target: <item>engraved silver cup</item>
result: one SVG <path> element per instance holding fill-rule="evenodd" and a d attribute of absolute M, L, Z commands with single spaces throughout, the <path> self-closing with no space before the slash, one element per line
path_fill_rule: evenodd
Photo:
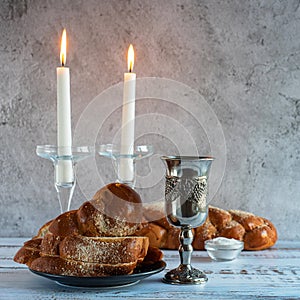
<path fill-rule="evenodd" d="M 160 158 L 164 161 L 166 168 L 165 199 L 165 207 L 168 221 L 171 225 L 181 228 L 179 253 L 180 255 L 180 265 L 175 269 L 168 272 L 163 279 L 163 282 L 173 284 L 198 284 L 205 283 L 207 279 L 206 275 L 201 271 L 191 266 L 191 258 L 193 249 L 192 245 L 193 237 L 192 229 L 201 225 L 205 222 L 208 213 L 207 200 L 207 182 L 209 172 L 213 158 L 209 157 L 179 156 L 164 156 Z"/>

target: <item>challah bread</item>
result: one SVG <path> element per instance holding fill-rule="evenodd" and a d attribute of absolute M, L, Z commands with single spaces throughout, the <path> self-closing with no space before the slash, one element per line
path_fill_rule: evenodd
<path fill-rule="evenodd" d="M 23 247 L 15 254 L 14 261 L 25 264 L 32 270 L 48 273 L 72 276 L 102 276 L 126 274 L 132 273 L 136 266 L 143 261 L 148 252 L 149 241 L 147 237 L 139 237 L 135 236 L 127 237 L 86 237 L 79 235 L 71 235 L 64 237 L 56 236 L 51 233 L 47 233 L 43 238 L 35 238 L 29 241 L 25 242 Z M 148 255 L 147 261 L 162 258 L 158 257 L 158 252 L 152 248 Z"/>
<path fill-rule="evenodd" d="M 205 222 L 202 226 L 199 227 L 194 229 L 194 235 L 195 237 L 192 244 L 194 249 L 201 250 L 205 249 L 204 248 L 204 244 L 205 240 L 214 239 L 212 238 L 216 237 L 217 231 L 216 227 L 212 224 L 209 218 L 207 218 Z"/>
<path fill-rule="evenodd" d="M 55 236 L 51 233 L 47 233 L 44 237 L 40 247 L 40 258 L 33 260 L 30 264 L 30 268 L 34 270 L 48 273 L 75 276 L 101 276 L 108 275 L 129 274 L 133 271 L 137 264 L 143 260 L 147 253 L 149 242 L 147 237 L 87 237 L 79 235 L 71 235 L 64 237 Z"/>
<path fill-rule="evenodd" d="M 128 186 L 118 183 L 114 183 L 103 188 L 97 192 L 91 201 L 86 202 L 77 210 L 66 212 L 41 227 L 37 235 L 32 240 L 25 242 L 23 247 L 17 252 L 14 258 L 16 262 L 27 264 L 32 270 L 54 274 L 73 276 L 103 276 L 127 274 L 131 274 L 139 263 L 140 265 L 146 257 L 145 263 L 161 260 L 162 253 L 159 249 L 149 248 L 149 238 L 142 236 L 128 236 L 140 226 L 139 222 L 142 216 L 140 204 L 141 200 L 138 194 Z M 116 218 L 111 217 L 114 213 Z"/>
<path fill-rule="evenodd" d="M 240 223 L 245 228 L 246 232 L 244 239 L 244 243 L 246 248 L 251 248 L 251 250 L 260 250 L 262 244 L 266 248 L 268 248 L 275 244 L 277 237 L 277 232 L 275 226 L 268 220 L 264 218 L 256 216 L 250 213 L 242 211 L 236 210 L 230 210 L 230 215 L 231 213 L 233 219 Z"/>
<path fill-rule="evenodd" d="M 111 264 L 93 263 L 71 260 L 64 259 L 58 256 L 43 256 L 36 259 L 31 263 L 30 268 L 31 270 L 58 275 L 72 276 L 85 277 L 90 277 L 109 276 L 118 275 L 131 274 L 137 265 L 136 260 L 135 262 L 115 264 Z"/>
<path fill-rule="evenodd" d="M 41 238 L 34 238 L 30 240 L 25 242 L 23 246 L 18 251 L 15 255 L 14 257 L 14 261 L 19 263 L 21 264 L 25 264 L 29 266 L 34 260 L 40 257 L 40 246 L 43 239 Z"/>
<path fill-rule="evenodd" d="M 142 210 L 141 199 L 138 193 L 126 185 L 119 183 L 112 183 L 100 189 L 94 196 L 92 200 L 83 204 L 78 210 L 77 215 L 81 232 L 85 235 L 90 236 L 125 236 L 132 235 L 138 228 L 142 219 Z"/>
<path fill-rule="evenodd" d="M 61 258 L 94 263 L 113 264 L 140 262 L 146 255 L 149 245 L 149 241 L 147 237 L 88 237 L 71 235 L 63 239 L 59 246 L 59 254 Z"/>
<path fill-rule="evenodd" d="M 77 210 L 73 210 L 67 212 L 60 215 L 52 221 L 48 228 L 49 232 L 53 233 L 53 234 L 58 236 L 65 237 L 71 235 L 76 235 L 80 234 L 80 231 L 78 225 Z M 44 230 L 43 232 L 44 236 L 46 234 L 46 230 Z"/>
<path fill-rule="evenodd" d="M 277 234 L 276 229 L 271 222 L 263 218 L 247 212 L 232 210 L 227 211 L 222 209 L 211 206 L 209 206 L 209 213 L 207 219 L 203 225 L 193 230 L 194 236 L 193 246 L 195 250 L 204 250 L 204 241 L 210 239 L 217 237 L 223 237 L 232 238 L 244 241 L 244 250 L 262 250 L 270 247 L 274 245 L 277 239 Z M 165 217 L 154 221 L 150 221 L 152 217 L 157 215 L 156 211 L 152 214 L 148 212 L 146 215 L 149 221 L 138 233 L 140 233 L 148 237 L 151 245 L 165 249 L 177 249 L 179 245 L 179 235 L 180 229 L 170 226 L 170 225 Z"/>
<path fill-rule="evenodd" d="M 149 247 L 146 255 L 142 262 L 142 256 L 137 260 L 133 260 L 132 258 L 130 262 L 124 262 L 113 264 L 111 262 L 107 263 L 98 263 L 84 262 L 71 259 L 66 259 L 59 256 L 58 255 L 54 256 L 41 256 L 37 257 L 28 264 L 27 264 L 31 269 L 36 271 L 58 275 L 85 277 L 111 276 L 118 275 L 131 274 L 134 272 L 135 268 L 150 265 L 161 260 L 163 256 L 162 252 L 157 248 Z M 119 258 L 122 262 L 122 253 Z M 145 237 L 144 240 L 148 240 Z"/>

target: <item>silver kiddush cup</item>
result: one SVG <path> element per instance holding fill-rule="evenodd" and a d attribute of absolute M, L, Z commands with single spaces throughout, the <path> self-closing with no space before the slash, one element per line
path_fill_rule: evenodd
<path fill-rule="evenodd" d="M 207 217 L 208 212 L 207 197 L 208 192 L 207 185 L 208 176 L 213 158 L 209 157 L 185 156 L 162 156 L 161 158 L 166 166 L 165 201 L 165 208 L 168 221 L 173 226 L 181 228 L 179 253 L 180 255 L 180 265 L 175 269 L 168 272 L 162 280 L 164 283 L 175 284 L 201 284 L 207 282 L 207 276 L 201 271 L 191 266 L 191 258 L 193 250 L 192 244 L 193 238 L 192 228 L 198 227 L 204 223 Z"/>

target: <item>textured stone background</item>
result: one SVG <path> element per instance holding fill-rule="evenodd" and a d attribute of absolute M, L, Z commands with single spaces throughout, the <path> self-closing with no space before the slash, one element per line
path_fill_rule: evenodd
<path fill-rule="evenodd" d="M 217 117 L 223 129 L 227 150 L 223 154 L 226 161 L 226 168 L 222 183 L 214 195 L 211 204 L 225 208 L 244 209 L 271 219 L 278 228 L 280 239 L 299 239 L 300 155 L 300 9 L 298 0 L 278 1 L 229 1 L 147 0 L 125 1 L 70 0 L 66 1 L 2 0 L 0 4 L 0 160 L 0 236 L 28 236 L 34 234 L 40 225 L 58 214 L 59 208 L 53 185 L 53 171 L 49 162 L 37 157 L 35 153 L 36 144 L 56 144 L 56 67 L 59 63 L 59 46 L 62 29 L 66 26 L 69 39 L 68 64 L 71 69 L 72 95 L 72 117 L 74 129 L 82 113 L 97 95 L 121 81 L 126 67 L 126 51 L 129 44 L 133 42 L 136 52 L 135 71 L 138 77 L 156 77 L 172 79 L 185 84 L 203 95 Z M 153 159 L 140 164 L 139 171 L 141 178 L 151 172 L 156 179 L 164 173 L 158 155 L 175 153 L 178 145 L 183 142 L 182 135 L 172 127 L 167 119 L 150 123 L 141 122 L 137 124 L 141 142 L 153 143 L 156 150 Z M 137 116 L 149 113 L 159 113 L 179 122 L 192 136 L 201 154 L 213 154 L 203 129 L 186 111 L 155 99 L 145 99 L 137 104 Z M 121 99 L 116 99 L 116 110 L 107 119 L 97 138 L 97 143 L 110 142 L 120 127 L 120 109 Z M 153 188 L 143 192 L 147 202 L 163 196 L 163 182 L 153 182 Z M 114 176 L 108 162 L 95 158 L 104 182 L 113 180 Z M 78 184 L 72 206 L 76 208 L 91 195 L 82 192 Z M 218 177 L 218 170 L 212 169 L 212 177 Z M 157 125 L 155 131 L 151 126 Z"/>

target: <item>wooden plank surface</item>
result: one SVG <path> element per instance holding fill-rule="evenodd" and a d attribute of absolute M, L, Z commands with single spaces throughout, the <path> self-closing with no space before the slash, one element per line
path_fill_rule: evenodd
<path fill-rule="evenodd" d="M 0 238 L 0 299 L 93 299 L 101 296 L 107 299 L 186 299 L 199 299 L 300 299 L 300 242 L 288 241 L 279 241 L 274 248 L 263 251 L 243 251 L 237 260 L 230 262 L 214 262 L 207 255 L 205 251 L 195 251 L 192 260 L 194 266 L 205 271 L 209 279 L 207 284 L 199 286 L 183 286 L 162 284 L 161 279 L 165 272 L 160 273 L 141 281 L 136 285 L 115 289 L 83 289 L 64 287 L 59 285 L 54 282 L 31 273 L 25 266 L 13 262 L 12 257 L 27 238 Z M 164 251 L 168 270 L 177 266 L 179 262 L 178 251 Z"/>

